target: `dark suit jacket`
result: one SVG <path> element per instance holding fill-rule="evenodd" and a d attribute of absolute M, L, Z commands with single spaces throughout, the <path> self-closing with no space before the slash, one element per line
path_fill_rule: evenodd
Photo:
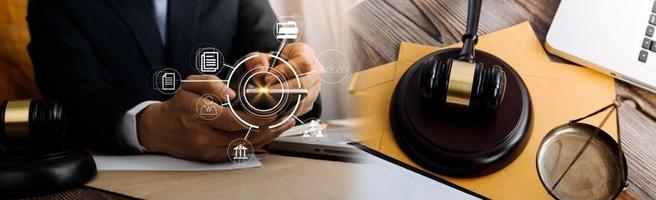
<path fill-rule="evenodd" d="M 269 51 L 275 49 L 278 44 L 273 36 L 273 28 L 276 18 L 267 0 L 168 0 L 167 41 L 166 45 L 162 43 L 155 21 L 151 0 L 30 0 L 27 19 L 32 40 L 28 47 L 33 62 L 37 84 L 45 98 L 58 99 L 65 103 L 70 124 L 69 129 L 73 139 L 101 150 L 116 153 L 128 153 L 134 150 L 127 147 L 117 129 L 117 124 L 127 110 L 146 100 L 165 100 L 171 96 L 157 96 L 146 87 L 149 70 L 155 66 L 166 66 L 174 68 L 184 77 L 191 74 L 196 74 L 191 62 L 191 52 L 201 43 L 211 44 L 221 51 L 228 62 L 233 62 L 250 52 L 257 51 Z M 320 113 L 320 102 L 315 102 L 315 109 L 305 116 L 318 117 Z"/>

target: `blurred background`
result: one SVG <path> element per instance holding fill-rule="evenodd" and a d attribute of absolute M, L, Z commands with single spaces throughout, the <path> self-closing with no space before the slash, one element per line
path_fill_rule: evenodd
<path fill-rule="evenodd" d="M 4 0 L 0 2 L 0 73 L 0 100 L 11 99 L 34 98 L 41 97 L 34 82 L 34 74 L 27 50 L 27 45 L 30 39 L 25 19 L 27 11 L 27 0 Z"/>
<path fill-rule="evenodd" d="M 348 11 L 363 0 L 336 0 L 324 1 L 302 0 L 270 0 L 271 5 L 278 16 L 299 16 L 303 22 L 302 28 L 303 34 L 300 40 L 306 43 L 314 49 L 317 55 L 328 49 L 336 49 L 344 53 L 349 59 L 351 73 L 360 70 L 359 61 L 354 57 L 352 38 L 352 32 L 349 26 L 351 17 Z M 345 118 L 350 116 L 351 105 L 348 93 L 348 87 L 351 77 L 347 75 L 346 79 L 336 84 L 322 84 L 321 96 L 323 109 L 322 116 L 324 120 Z"/>

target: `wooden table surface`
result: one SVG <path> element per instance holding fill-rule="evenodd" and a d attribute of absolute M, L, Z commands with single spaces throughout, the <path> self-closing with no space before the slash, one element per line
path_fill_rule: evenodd
<path fill-rule="evenodd" d="M 357 186 L 357 182 L 351 181 L 359 163 L 312 159 L 299 157 L 286 156 L 270 153 L 262 156 L 262 167 L 235 170 L 215 171 L 175 172 L 103 171 L 87 185 L 139 198 L 150 199 L 349 199 L 354 190 Z"/>
<path fill-rule="evenodd" d="M 459 42 L 465 27 L 468 1 L 464 0 L 457 1 L 451 0 L 367 0 L 354 7 L 350 12 L 352 16 L 351 29 L 354 35 L 354 51 L 359 59 L 359 71 L 396 60 L 400 42 L 404 41 L 441 47 Z M 656 123 L 640 113 L 629 103 L 623 103 L 619 110 L 619 128 L 623 146 L 629 167 L 629 191 L 641 199 L 653 199 L 656 195 L 656 129 Z M 541 1 L 525 0 L 484 0 L 482 6 L 482 10 L 479 27 L 479 35 L 493 32 L 524 21 L 530 22 L 539 39 L 543 42 L 555 13 L 559 4 L 559 0 L 545 0 Z M 621 95 L 627 95 L 638 99 L 647 112 L 656 113 L 656 94 L 644 90 L 620 81 L 616 81 L 616 94 Z M 552 56 L 552 60 L 559 62 L 567 62 L 560 59 Z"/>
<path fill-rule="evenodd" d="M 353 180 L 357 169 L 362 169 L 362 164 L 358 163 L 314 159 L 281 155 L 272 153 L 262 155 L 262 166 L 257 168 L 215 171 L 184 171 L 180 172 L 164 171 L 99 171 L 97 176 L 84 187 L 56 194 L 27 198 L 36 200 L 57 199 L 106 199 L 110 200 L 149 199 L 351 199 L 358 182 Z"/>

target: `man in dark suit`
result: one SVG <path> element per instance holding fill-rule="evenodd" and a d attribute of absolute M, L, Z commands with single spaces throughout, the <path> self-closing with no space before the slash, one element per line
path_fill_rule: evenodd
<path fill-rule="evenodd" d="M 275 49 L 278 43 L 273 36 L 273 27 L 277 19 L 266 0 L 44 0 L 30 0 L 27 17 L 32 40 L 28 48 L 33 61 L 37 84 L 45 97 L 62 100 L 67 107 L 72 138 L 99 150 L 117 153 L 132 153 L 142 151 L 166 153 L 178 157 L 210 161 L 223 161 L 226 156 L 226 147 L 231 140 L 245 136 L 246 128 L 232 117 L 226 107 L 213 103 L 214 109 L 223 110 L 216 120 L 200 120 L 196 114 L 194 104 L 204 94 L 234 98 L 234 92 L 223 83 L 184 83 L 174 95 L 156 95 L 145 84 L 152 75 L 148 73 L 154 66 L 169 66 L 180 72 L 181 76 L 189 80 L 221 79 L 211 75 L 196 75 L 190 55 L 199 44 L 210 44 L 220 50 L 228 63 L 252 52 L 267 52 Z M 321 66 L 314 65 L 314 51 L 303 43 L 291 43 L 282 50 L 281 57 L 287 59 L 300 74 L 321 70 Z M 318 98 L 320 83 L 318 73 L 311 73 L 299 79 L 311 93 L 301 102 L 297 115 L 305 117 L 318 117 L 321 109 Z M 262 146 L 293 125 L 295 121 L 291 120 L 285 123 L 282 128 L 274 130 L 263 130 L 248 137 L 255 146 Z M 269 59 L 256 59 L 247 63 L 247 67 L 268 66 Z M 272 123 L 278 118 L 274 117 L 253 119 L 262 124 Z"/>

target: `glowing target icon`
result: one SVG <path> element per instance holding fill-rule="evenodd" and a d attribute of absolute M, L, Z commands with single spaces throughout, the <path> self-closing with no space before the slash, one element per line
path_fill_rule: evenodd
<path fill-rule="evenodd" d="M 249 121 L 245 119 L 260 118 L 264 118 L 276 116 L 279 120 L 266 127 L 272 129 L 279 127 L 287 121 L 292 119 L 297 110 L 302 99 L 307 94 L 307 90 L 302 88 L 299 75 L 290 63 L 277 56 L 268 54 L 253 54 L 239 61 L 238 63 L 230 73 L 227 82 L 228 86 L 234 90 L 237 94 L 236 100 L 227 103 L 233 116 L 241 123 L 250 128 L 259 129 L 261 125 L 254 121 Z M 282 63 L 285 71 L 294 75 L 288 79 L 281 70 L 264 66 L 251 67 L 249 70 L 245 65 L 248 61 L 256 58 L 259 56 L 266 56 L 267 60 L 275 59 L 277 63 Z M 273 82 L 265 82 L 263 77 L 272 77 Z M 250 117 L 243 117 L 244 113 L 252 116 Z"/>

